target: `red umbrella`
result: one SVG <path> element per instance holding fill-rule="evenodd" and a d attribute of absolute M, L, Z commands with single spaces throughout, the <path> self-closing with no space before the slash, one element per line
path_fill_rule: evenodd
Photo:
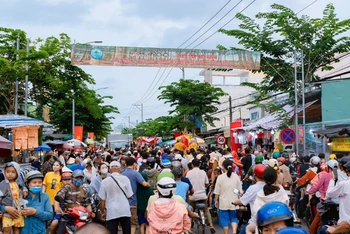
<path fill-rule="evenodd" d="M 72 146 L 66 143 L 65 143 L 61 145 L 58 145 L 56 148 L 56 150 L 60 151 L 71 150 L 74 148 Z"/>

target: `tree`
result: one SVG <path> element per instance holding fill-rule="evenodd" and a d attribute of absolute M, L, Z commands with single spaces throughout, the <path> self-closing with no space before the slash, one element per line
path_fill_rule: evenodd
<path fill-rule="evenodd" d="M 214 87 L 209 84 L 205 82 L 203 83 L 197 80 L 190 80 L 180 79 L 180 82 L 174 82 L 167 86 L 163 86 L 158 88 L 162 90 L 160 95 L 158 97 L 159 100 L 165 100 L 165 103 L 169 103 L 171 107 L 175 108 L 168 113 L 173 114 L 178 119 L 184 119 L 180 122 L 183 127 L 190 129 L 194 129 L 198 120 L 203 123 L 207 123 L 213 126 L 213 121 L 218 119 L 210 115 L 219 109 L 214 104 L 220 104 L 219 98 L 226 95 L 221 88 Z"/>
<path fill-rule="evenodd" d="M 15 80 L 19 80 L 19 102 L 23 107 L 24 97 L 24 81 L 26 73 L 25 66 L 27 62 L 30 68 L 28 73 L 30 84 L 29 95 L 29 99 L 36 104 L 36 111 L 32 117 L 42 119 L 43 106 L 48 106 L 50 110 L 51 123 L 58 127 L 59 131 L 63 133 L 71 133 L 72 129 L 72 101 L 74 97 L 76 105 L 76 125 L 84 125 L 84 132 L 94 132 L 96 136 L 105 137 L 111 130 L 111 121 L 112 117 L 107 117 L 107 114 L 118 113 L 118 108 L 108 105 L 104 105 L 104 100 L 112 98 L 109 96 L 103 96 L 99 95 L 94 91 L 88 88 L 88 84 L 95 84 L 94 79 L 79 67 L 72 65 L 70 57 L 71 53 L 71 41 L 67 34 L 61 34 L 58 38 L 54 37 L 50 37 L 45 40 L 39 38 L 31 42 L 30 47 L 30 52 L 26 53 L 26 35 L 24 31 L 5 28 L 0 28 L 0 81 L 2 85 L 0 87 L 0 114 L 14 113 L 15 88 Z M 20 50 L 16 51 L 16 42 L 18 36 L 20 39 Z M 20 109 L 19 114 L 24 113 Z"/>
<path fill-rule="evenodd" d="M 340 60 L 336 55 L 350 51 L 350 38 L 342 34 L 350 29 L 350 19 L 340 21 L 336 16 L 333 4 L 328 4 L 324 10 L 322 18 L 311 18 L 305 15 L 300 17 L 290 9 L 281 5 L 274 4 L 271 6 L 274 11 L 267 13 L 257 13 L 256 19 L 265 23 L 262 26 L 254 19 L 239 13 L 235 17 L 241 21 L 240 29 L 228 30 L 221 29 L 220 32 L 238 39 L 240 44 L 246 49 L 261 52 L 261 67 L 260 71 L 266 75 L 261 84 L 244 83 L 260 92 L 260 94 L 256 99 L 257 102 L 269 96 L 270 92 L 279 92 L 288 93 L 294 97 L 294 75 L 293 54 L 295 50 L 304 52 L 305 83 L 319 80 L 319 77 L 314 72 L 320 69 L 325 70 L 329 70 L 333 69 L 331 64 Z M 301 81 L 301 67 L 298 65 L 298 80 Z M 219 45 L 218 48 L 226 51 L 226 47 Z M 231 49 L 240 50 L 239 48 L 231 47 Z"/>

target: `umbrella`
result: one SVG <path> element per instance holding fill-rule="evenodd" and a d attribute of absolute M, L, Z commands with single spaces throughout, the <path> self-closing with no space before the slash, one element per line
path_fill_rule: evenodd
<path fill-rule="evenodd" d="M 66 143 L 65 143 L 61 145 L 58 145 L 56 148 L 56 150 L 60 151 L 71 150 L 74 148 L 72 146 Z"/>
<path fill-rule="evenodd" d="M 52 149 L 45 143 L 42 144 L 42 145 L 35 148 L 34 147 L 34 151 L 49 151 Z"/>
<path fill-rule="evenodd" d="M 73 140 L 68 140 L 66 143 L 71 146 L 74 147 L 87 147 L 87 145 L 79 140 L 75 139 L 71 139 Z"/>
<path fill-rule="evenodd" d="M 0 148 L 3 149 L 11 149 L 13 144 L 12 142 L 1 136 L 0 137 Z"/>

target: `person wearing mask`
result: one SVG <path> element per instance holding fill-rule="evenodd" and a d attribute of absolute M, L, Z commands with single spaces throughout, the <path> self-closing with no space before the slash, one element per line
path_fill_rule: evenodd
<path fill-rule="evenodd" d="M 291 157 L 289 160 L 290 164 L 289 165 L 289 170 L 291 175 L 296 175 L 298 171 L 298 165 L 297 158 L 295 157 Z"/>
<path fill-rule="evenodd" d="M 125 176 L 121 174 L 121 164 L 116 161 L 112 161 L 109 166 L 110 167 L 109 171 L 111 175 L 102 181 L 101 186 L 99 192 L 99 196 L 101 200 L 101 204 L 100 207 L 102 219 L 106 219 L 107 228 L 111 234 L 118 234 L 118 225 L 121 225 L 123 234 L 131 234 L 131 215 L 130 206 L 128 201 L 133 195 L 133 193 L 130 180 Z"/>
<path fill-rule="evenodd" d="M 229 226 L 230 225 L 232 226 L 233 234 L 236 234 L 238 221 L 236 213 L 236 208 L 232 203 L 232 199 L 238 199 L 237 195 L 233 193 L 233 190 L 238 189 L 242 194 L 242 187 L 240 179 L 232 170 L 232 160 L 226 159 L 223 163 L 223 174 L 219 175 L 216 184 L 214 193 L 215 195 L 215 205 L 219 210 L 219 222 L 221 227 L 223 227 L 224 234 L 228 234 Z"/>
<path fill-rule="evenodd" d="M 273 201 L 263 205 L 257 212 L 257 225 L 259 234 L 276 234 L 280 230 L 284 228 L 291 227 L 294 225 L 293 220 L 293 213 L 286 204 L 282 202 Z M 290 233 L 296 234 L 299 232 L 288 232 Z"/>
<path fill-rule="evenodd" d="M 238 205 L 249 206 L 252 214 L 253 213 L 254 213 L 253 207 L 257 196 L 257 193 L 262 190 L 265 185 L 264 178 L 263 179 L 264 172 L 266 168 L 263 164 L 259 164 L 254 167 L 253 176 L 254 174 L 254 179 L 256 182 L 254 185 L 250 186 L 240 199 L 237 200 L 232 203 L 237 206 Z M 244 226 L 241 230 L 240 234 L 245 234 L 246 232 L 246 226 Z M 252 218 L 248 221 L 248 224 L 253 223 L 255 222 Z"/>
<path fill-rule="evenodd" d="M 53 211 L 49 196 L 45 193 L 42 192 L 43 181 L 44 177 L 39 171 L 30 171 L 25 177 L 25 184 L 29 191 L 28 195 L 25 199 L 27 204 L 21 211 L 25 219 L 25 225 L 21 230 L 21 234 L 39 234 L 46 233 L 46 222 L 53 219 Z"/>
<path fill-rule="evenodd" d="M 90 195 L 91 194 L 98 194 L 98 193 L 100 189 L 101 184 L 104 179 L 107 178 L 108 174 L 108 170 L 109 164 L 105 162 L 98 166 L 98 169 L 99 173 L 97 173 L 96 177 L 94 177 L 88 187 Z"/>
<path fill-rule="evenodd" d="M 145 187 L 150 187 L 150 184 L 146 182 L 139 172 L 136 171 L 137 166 L 135 158 L 129 157 L 126 160 L 126 164 L 127 168 L 122 172 L 122 175 L 126 176 L 130 181 L 132 189 L 133 194 L 129 200 L 129 202 L 131 213 L 131 234 L 135 234 L 136 233 L 136 229 L 138 225 L 137 204 L 137 190 L 138 184 L 140 184 Z"/>
<path fill-rule="evenodd" d="M 147 210 L 148 211 L 147 215 L 149 223 L 149 234 L 166 233 L 181 234 L 185 232 L 190 232 L 191 224 L 189 216 L 185 206 L 180 203 L 176 200 L 172 198 L 176 193 L 176 182 L 172 179 L 168 177 L 164 177 L 158 181 L 157 186 L 158 194 L 159 198 L 150 204 Z"/>
<path fill-rule="evenodd" d="M 207 204 L 207 198 L 206 189 L 209 183 L 209 181 L 205 171 L 201 170 L 200 169 L 200 161 L 196 158 L 192 160 L 192 164 L 193 168 L 192 170 L 188 171 L 186 176 L 190 181 L 193 186 L 194 191 L 193 195 L 189 196 L 189 202 L 192 207 L 196 207 L 196 204 L 201 203 Z M 215 229 L 213 225 L 210 213 L 207 206 L 206 206 L 204 210 L 205 210 L 205 214 L 210 227 L 212 233 L 214 233 Z"/>
<path fill-rule="evenodd" d="M 277 174 L 276 170 L 270 167 L 269 167 L 265 169 L 264 174 L 264 180 L 266 184 L 264 186 L 262 190 L 257 193 L 257 196 L 253 206 L 252 212 L 252 216 L 255 222 L 248 225 L 246 231 L 247 234 L 254 233 L 255 231 L 256 225 L 257 223 L 259 227 L 259 223 L 260 222 L 256 223 L 257 217 L 257 213 L 262 206 L 270 202 L 275 202 L 277 201 L 283 203 L 288 206 L 289 204 L 289 198 L 286 192 L 281 185 L 278 185 L 277 180 Z"/>

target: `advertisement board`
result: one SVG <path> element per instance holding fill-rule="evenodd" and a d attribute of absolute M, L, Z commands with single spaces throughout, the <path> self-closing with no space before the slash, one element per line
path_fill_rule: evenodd
<path fill-rule="evenodd" d="M 100 46 L 96 46 L 83 44 L 75 44 L 72 48 L 72 55 L 71 60 L 73 65 L 87 65 L 110 66 L 129 66 L 152 67 L 174 67 L 187 68 L 228 69 L 233 69 L 260 70 L 260 53 L 244 50 L 229 50 L 225 51 L 217 50 L 188 49 L 132 47 Z"/>
<path fill-rule="evenodd" d="M 350 152 L 350 138 L 346 137 L 348 138 L 333 138 L 332 140 L 331 147 L 331 151 L 334 152 Z"/>

